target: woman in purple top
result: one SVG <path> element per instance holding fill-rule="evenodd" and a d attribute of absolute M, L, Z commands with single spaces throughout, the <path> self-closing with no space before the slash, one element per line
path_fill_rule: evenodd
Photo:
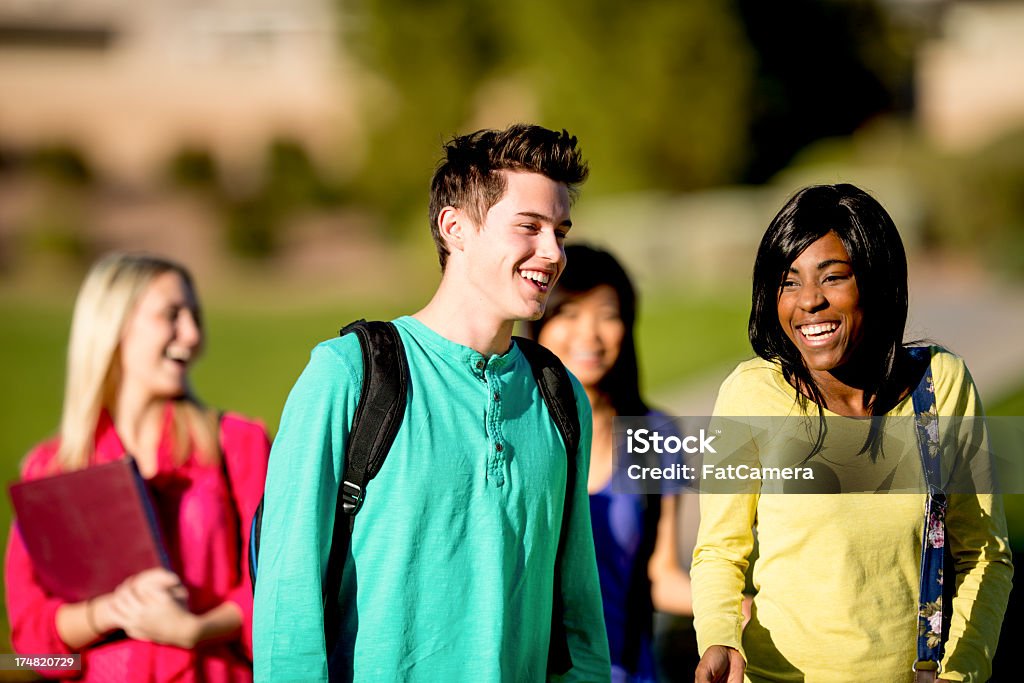
<path fill-rule="evenodd" d="M 544 316 L 531 325 L 532 336 L 555 353 L 581 382 L 593 408 L 593 443 L 588 481 L 592 522 L 612 665 L 612 681 L 654 681 L 656 676 L 652 640 L 653 610 L 686 615 L 692 614 L 689 577 L 676 560 L 676 498 L 612 492 L 613 417 L 620 416 L 655 416 L 640 395 L 634 333 L 636 302 L 633 286 L 623 268 L 609 253 L 578 244 L 566 248 L 568 265 L 551 296 Z"/>

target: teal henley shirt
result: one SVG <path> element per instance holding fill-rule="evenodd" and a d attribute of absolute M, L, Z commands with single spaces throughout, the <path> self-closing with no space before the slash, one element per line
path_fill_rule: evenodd
<path fill-rule="evenodd" d="M 356 519 L 343 585 L 342 681 L 545 681 L 549 643 L 554 569 L 563 514 L 567 461 L 564 444 L 542 399 L 526 358 L 514 343 L 508 352 L 487 358 L 472 349 L 447 340 L 412 317 L 396 319 L 411 371 L 405 417 L 383 468 L 366 489 L 366 500 Z M 361 352 L 354 334 L 318 344 L 287 400 L 270 458 L 254 611 L 255 676 L 257 681 L 325 681 L 328 677 L 320 586 L 326 570 L 348 430 L 358 401 L 363 373 Z M 560 681 L 608 681 L 610 667 L 591 529 L 586 485 L 591 441 L 591 410 L 580 384 L 572 378 L 582 430 L 572 511 L 562 563 L 562 593 L 573 668 Z"/>

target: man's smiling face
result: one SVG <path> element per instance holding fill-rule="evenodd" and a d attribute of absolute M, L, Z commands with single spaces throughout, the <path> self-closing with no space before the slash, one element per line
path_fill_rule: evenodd
<path fill-rule="evenodd" d="M 481 224 L 464 232 L 468 284 L 481 298 L 491 312 L 503 321 L 538 319 L 543 314 L 549 294 L 565 266 L 564 239 L 571 226 L 569 193 L 566 185 L 538 173 L 501 171 L 505 176 L 507 186 L 504 196 L 487 211 Z"/>

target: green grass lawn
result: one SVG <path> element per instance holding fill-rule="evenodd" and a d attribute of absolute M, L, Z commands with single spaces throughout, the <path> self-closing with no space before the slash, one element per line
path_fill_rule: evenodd
<path fill-rule="evenodd" d="M 747 321 L 749 310 L 749 299 L 745 292 L 714 299 L 706 297 L 684 299 L 666 294 L 657 294 L 642 301 L 638 329 L 638 353 L 644 391 L 653 391 L 680 383 L 690 377 L 695 377 L 753 356 L 747 337 Z"/>

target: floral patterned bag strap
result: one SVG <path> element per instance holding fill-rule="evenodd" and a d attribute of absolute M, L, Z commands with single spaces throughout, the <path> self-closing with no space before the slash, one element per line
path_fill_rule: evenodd
<path fill-rule="evenodd" d="M 929 677 L 932 681 L 940 672 L 943 649 L 942 629 L 943 613 L 942 591 L 947 499 L 941 483 L 939 436 L 934 383 L 930 365 L 930 349 L 926 347 L 908 348 L 913 359 L 926 364 L 923 376 L 912 396 L 921 462 L 928 488 L 922 543 L 918 623 L 917 660 L 913 667 L 915 672 L 932 672 Z"/>

